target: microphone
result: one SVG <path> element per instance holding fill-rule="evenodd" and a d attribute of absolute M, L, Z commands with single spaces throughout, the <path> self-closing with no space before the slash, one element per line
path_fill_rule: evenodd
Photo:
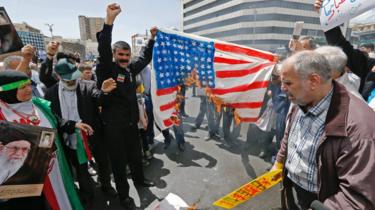
<path fill-rule="evenodd" d="M 311 203 L 310 208 L 313 210 L 331 210 L 327 207 L 322 203 L 318 200 L 315 200 Z"/>

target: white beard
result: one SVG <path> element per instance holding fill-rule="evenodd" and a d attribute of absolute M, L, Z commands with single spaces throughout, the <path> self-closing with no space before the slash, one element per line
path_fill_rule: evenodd
<path fill-rule="evenodd" d="M 24 163 L 27 156 L 27 154 L 24 158 L 20 159 L 12 160 L 8 160 L 5 154 L 4 155 L 5 151 L 4 150 L 0 152 L 0 169 L 1 167 L 0 174 L 0 185 L 5 182 L 11 177 L 21 168 Z"/>

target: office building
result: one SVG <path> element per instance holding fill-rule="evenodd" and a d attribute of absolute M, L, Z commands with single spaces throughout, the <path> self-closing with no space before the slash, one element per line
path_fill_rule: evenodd
<path fill-rule="evenodd" d="M 88 17 L 80 15 L 78 18 L 79 18 L 80 36 L 82 41 L 91 40 L 96 42 L 97 41 L 96 37 L 96 33 L 102 29 L 103 27 L 104 22 L 104 18 L 94 17 Z"/>
<path fill-rule="evenodd" d="M 323 32 L 320 27 L 320 21 L 317 13 L 313 8 L 313 4 L 316 0 L 181 0 L 183 20 L 183 31 L 187 33 L 191 33 L 207 37 L 253 47 L 260 49 L 274 51 L 279 48 L 287 45 L 292 35 L 295 21 L 304 21 L 304 28 L 301 35 L 307 35 L 318 38 L 323 37 Z"/>

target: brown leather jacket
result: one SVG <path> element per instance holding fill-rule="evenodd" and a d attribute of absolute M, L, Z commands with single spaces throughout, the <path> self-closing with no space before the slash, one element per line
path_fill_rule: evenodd
<path fill-rule="evenodd" d="M 353 95 L 349 94 L 343 86 L 334 81 L 334 91 L 328 112 L 325 126 L 325 130 L 319 142 L 316 158 L 318 169 L 318 199 L 326 206 L 331 209 L 338 209 L 343 210 L 350 209 L 375 210 L 375 112 L 369 108 L 369 106 Z M 290 129 L 291 122 L 295 115 L 298 107 L 294 107 L 288 117 L 287 124 L 288 125 L 277 156 L 277 161 L 284 164 L 287 156 L 287 145 L 288 133 Z M 283 180 L 282 187 L 282 204 L 284 209 L 295 209 L 290 184 Z M 287 171 L 284 167 L 283 176 L 285 177 Z"/>

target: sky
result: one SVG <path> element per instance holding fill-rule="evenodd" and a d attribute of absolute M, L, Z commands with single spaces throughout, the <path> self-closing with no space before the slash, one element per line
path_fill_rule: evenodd
<path fill-rule="evenodd" d="M 50 36 L 48 28 L 45 24 L 54 24 L 53 29 L 53 34 L 62 36 L 65 38 L 80 38 L 79 29 L 78 16 L 81 15 L 97 17 L 105 17 L 106 10 L 106 6 L 114 0 L 57 0 L 0 0 L 0 6 L 4 6 L 12 21 L 18 23 L 25 21 L 32 26 L 41 30 L 43 34 Z M 118 0 L 117 2 L 122 7 L 122 11 L 116 20 L 113 32 L 113 41 L 123 40 L 130 43 L 131 36 L 137 33 L 143 34 L 153 26 L 168 28 L 174 27 L 181 30 L 181 0 Z M 353 20 L 353 22 L 375 22 L 375 9 Z"/>
<path fill-rule="evenodd" d="M 81 15 L 93 17 L 105 17 L 106 13 L 106 6 L 116 1 L 104 0 L 14 0 L 0 0 L 0 6 L 4 6 L 13 23 L 17 23 L 26 22 L 30 25 L 41 30 L 43 34 L 50 36 L 49 28 L 45 24 L 53 24 L 53 35 L 63 36 L 63 38 L 80 38 L 78 16 Z M 131 36 L 137 33 L 143 34 L 153 26 L 168 28 L 174 27 L 180 29 L 181 27 L 181 9 L 180 0 L 118 0 L 116 3 L 120 4 L 122 11 L 118 16 L 114 24 L 113 35 L 113 41 L 123 40 L 130 43 Z"/>

